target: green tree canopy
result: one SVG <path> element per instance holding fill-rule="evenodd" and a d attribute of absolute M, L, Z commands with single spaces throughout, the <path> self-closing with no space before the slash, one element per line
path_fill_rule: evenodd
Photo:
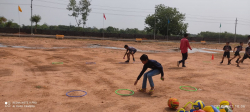
<path fill-rule="evenodd" d="M 41 16 L 37 15 L 35 15 L 31 17 L 30 20 L 31 22 L 35 22 L 36 23 L 35 32 L 38 32 L 36 31 L 37 27 L 37 23 L 40 22 L 41 18 Z"/>
<path fill-rule="evenodd" d="M 0 17 L 0 24 L 5 23 L 7 20 L 5 17 L 1 16 Z"/>
<path fill-rule="evenodd" d="M 185 14 L 180 13 L 176 8 L 174 8 L 168 7 L 162 4 L 156 6 L 156 13 L 151 15 L 148 15 L 145 20 L 145 22 L 148 26 L 144 29 L 148 32 L 152 32 L 154 29 L 154 25 L 155 26 L 156 32 L 157 35 L 158 33 L 163 35 L 167 35 L 167 29 L 168 31 L 168 35 L 181 35 L 187 32 L 188 23 L 184 23 L 183 21 L 185 20 Z M 168 22 L 168 21 L 170 21 L 169 25 Z M 155 23 L 156 20 L 156 25 Z"/>

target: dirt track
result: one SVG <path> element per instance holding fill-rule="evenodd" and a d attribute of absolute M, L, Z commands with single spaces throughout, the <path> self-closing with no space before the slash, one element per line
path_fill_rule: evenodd
<path fill-rule="evenodd" d="M 41 38 L 30 38 L 0 37 L 0 43 L 10 47 L 5 48 L 0 46 L 0 90 L 1 88 L 0 97 L 0 112 L 14 112 L 18 111 L 25 112 L 101 112 L 103 111 L 110 112 L 114 111 L 119 112 L 130 112 L 134 111 L 149 112 L 176 112 L 167 108 L 167 102 L 170 97 L 174 97 L 180 100 L 180 108 L 190 101 L 200 100 L 204 101 L 205 105 L 219 105 L 220 101 L 225 100 L 229 100 L 235 105 L 244 105 L 246 108 L 235 108 L 233 112 L 247 112 L 250 108 L 250 78 L 249 74 L 250 64 L 250 59 L 244 61 L 240 68 L 236 67 L 235 61 L 232 61 L 232 65 L 222 64 L 218 64 L 221 60 L 222 52 L 215 54 L 215 60 L 211 60 L 211 54 L 203 53 L 195 53 L 189 54 L 187 62 L 186 68 L 180 68 L 176 67 L 176 61 L 181 60 L 181 54 L 177 52 L 151 53 L 137 52 L 135 56 L 136 62 L 140 62 L 139 57 L 143 54 L 147 54 L 150 59 L 154 59 L 161 63 L 164 68 L 165 76 L 165 81 L 160 81 L 160 75 L 154 77 L 154 81 L 156 90 L 152 96 L 143 93 L 139 93 L 135 90 L 141 88 L 142 77 L 136 87 L 133 84 L 141 70 L 143 65 L 139 63 L 118 64 L 124 61 L 123 56 L 126 50 L 119 50 L 100 48 L 86 48 L 91 44 L 97 44 L 122 48 L 126 44 L 142 50 L 155 50 L 168 51 L 179 46 L 179 43 L 140 43 L 132 42 L 110 41 L 84 40 L 79 39 L 75 40 L 60 40 Z M 32 101 L 37 102 L 34 108 L 9 107 L 5 107 L 4 102 L 13 102 L 15 101 L 23 102 L 26 101 Z M 83 90 L 87 92 L 86 96 L 78 98 L 67 97 L 66 93 L 72 90 Z M 222 49 L 225 44 L 217 44 L 203 45 L 194 43 L 190 45 L 194 48 L 203 48 Z M 133 89 L 136 93 L 131 96 L 120 96 L 114 93 L 116 89 Z M 188 92 L 180 90 L 179 86 L 188 85 L 201 89 L 195 92 Z M 9 46 L 42 47 L 47 49 L 36 49 L 14 48 Z M 63 62 L 63 65 L 55 65 L 51 62 Z M 96 64 L 89 65 L 85 62 L 96 62 Z M 53 47 L 66 47 L 58 49 L 48 49 Z M 75 92 L 70 95 L 80 95 L 80 92 Z M 207 63 L 203 61 L 209 61 L 212 63 Z M 232 47 L 237 46 L 235 43 Z M 146 86 L 149 88 L 149 84 Z"/>

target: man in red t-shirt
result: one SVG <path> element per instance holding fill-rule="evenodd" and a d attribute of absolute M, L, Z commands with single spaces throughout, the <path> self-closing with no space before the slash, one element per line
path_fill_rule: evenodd
<path fill-rule="evenodd" d="M 180 49 L 181 49 L 182 56 L 182 60 L 181 60 L 177 62 L 177 66 L 179 67 L 179 64 L 182 63 L 182 67 L 186 67 L 185 64 L 185 60 L 187 59 L 188 55 L 188 47 L 191 51 L 192 49 L 189 44 L 189 42 L 187 38 L 188 38 L 188 34 L 184 34 L 184 38 L 181 39 Z"/>

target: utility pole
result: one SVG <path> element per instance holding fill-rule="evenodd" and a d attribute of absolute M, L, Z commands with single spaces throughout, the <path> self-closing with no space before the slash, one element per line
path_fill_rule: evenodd
<path fill-rule="evenodd" d="M 31 36 L 33 33 L 32 21 L 31 22 Z M 32 17 L 32 1 L 34 0 L 31 0 L 31 19 Z"/>
<path fill-rule="evenodd" d="M 154 41 L 155 39 L 155 34 L 156 30 L 155 32 L 156 27 L 155 29 L 156 25 L 156 6 L 155 8 L 155 18 L 154 31 Z"/>
<path fill-rule="evenodd" d="M 237 21 L 238 21 L 236 17 L 235 29 L 235 37 L 234 42 L 236 42 L 236 33 Z"/>
<path fill-rule="evenodd" d="M 167 24 L 168 22 L 167 27 L 167 42 L 168 40 L 168 36 L 169 24 L 169 18 L 167 16 Z"/>

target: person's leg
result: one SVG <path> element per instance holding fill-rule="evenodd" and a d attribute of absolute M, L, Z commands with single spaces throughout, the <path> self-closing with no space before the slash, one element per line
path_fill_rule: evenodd
<path fill-rule="evenodd" d="M 237 67 L 240 67 L 239 64 L 244 61 L 244 58 L 243 58 L 237 63 Z"/>
<path fill-rule="evenodd" d="M 238 63 L 241 57 L 242 56 L 238 55 L 238 60 L 237 58 L 236 63 Z"/>
<path fill-rule="evenodd" d="M 221 63 L 223 63 L 224 57 L 223 55 Z"/>
<path fill-rule="evenodd" d="M 234 57 L 228 60 L 228 64 L 231 64 L 231 60 L 233 60 L 236 56 L 235 54 Z"/>
<path fill-rule="evenodd" d="M 182 67 L 186 67 L 185 64 L 185 60 L 187 60 L 188 54 L 189 53 L 185 53 L 184 56 L 183 62 L 182 63 Z"/>
<path fill-rule="evenodd" d="M 236 59 L 236 54 L 234 57 L 229 60 L 230 61 L 234 59 L 235 57 Z"/>
<path fill-rule="evenodd" d="M 230 51 L 227 55 L 228 61 L 228 65 L 232 64 L 230 62 Z"/>
<path fill-rule="evenodd" d="M 145 73 L 143 77 L 142 89 L 145 90 L 146 90 L 147 80 L 147 76 L 150 71 L 146 73 Z M 151 71 L 152 71 L 152 70 L 151 69 Z"/>
<path fill-rule="evenodd" d="M 242 59 L 238 62 L 237 67 L 241 67 L 238 65 L 243 62 L 247 57 L 245 54 Z"/>
<path fill-rule="evenodd" d="M 160 74 L 160 70 L 156 69 L 149 71 L 147 75 L 147 77 L 149 81 L 151 88 L 152 91 L 154 89 L 154 85 L 152 77 L 153 76 Z"/>
<path fill-rule="evenodd" d="M 127 53 L 127 58 L 128 60 L 124 62 L 129 62 L 130 58 L 130 53 L 131 52 Z"/>
<path fill-rule="evenodd" d="M 184 56 L 183 52 L 182 54 L 182 60 L 178 61 L 177 60 L 177 65 L 179 68 L 179 64 L 183 62 Z"/>
<path fill-rule="evenodd" d="M 135 61 L 134 56 L 135 52 L 132 52 L 131 54 L 133 58 L 133 61 Z"/>

